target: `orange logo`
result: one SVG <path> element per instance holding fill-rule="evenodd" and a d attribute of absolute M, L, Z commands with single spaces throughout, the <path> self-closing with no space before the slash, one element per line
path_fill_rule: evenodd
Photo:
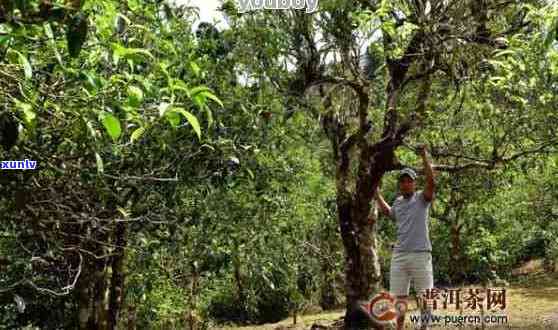
<path fill-rule="evenodd" d="M 369 308 L 371 316 L 380 324 L 386 324 L 395 319 L 399 316 L 405 313 L 407 309 L 407 303 L 403 300 L 397 300 L 394 296 L 387 292 L 382 292 L 378 294 L 370 301 Z"/>

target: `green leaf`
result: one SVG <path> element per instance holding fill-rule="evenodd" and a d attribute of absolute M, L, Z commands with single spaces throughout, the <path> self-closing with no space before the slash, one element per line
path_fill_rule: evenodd
<path fill-rule="evenodd" d="M 158 106 L 159 116 L 162 117 L 163 117 L 167 111 L 170 107 L 170 104 L 165 102 L 163 102 Z"/>
<path fill-rule="evenodd" d="M 512 55 L 516 54 L 516 51 L 511 49 L 507 49 L 505 50 L 499 51 L 495 53 L 494 58 L 496 58 L 507 55 Z"/>
<path fill-rule="evenodd" d="M 212 93 L 208 91 L 202 93 L 205 97 L 210 99 L 214 101 L 220 105 L 221 107 L 225 107 L 224 106 L 222 102 L 217 96 Z"/>
<path fill-rule="evenodd" d="M 187 120 L 194 130 L 199 139 L 201 139 L 201 130 L 199 122 L 196 116 L 195 116 L 189 112 L 182 108 L 176 107 L 172 109 L 172 111 L 177 112 L 183 115 Z"/>
<path fill-rule="evenodd" d="M 194 96 L 199 93 L 206 91 L 212 92 L 211 91 L 211 89 L 206 86 L 200 85 L 202 86 L 198 86 L 191 89 L 190 92 L 191 95 Z"/>
<path fill-rule="evenodd" d="M 99 174 L 103 174 L 104 172 L 104 168 L 103 161 L 100 155 L 96 152 L 95 154 L 96 160 L 97 171 Z"/>
<path fill-rule="evenodd" d="M 139 87 L 135 86 L 129 86 L 128 89 L 128 104 L 133 107 L 139 107 L 143 101 L 144 96 L 143 92 Z"/>
<path fill-rule="evenodd" d="M 188 87 L 186 83 L 180 79 L 171 79 L 170 86 L 171 84 L 171 90 L 181 90 L 185 92 L 186 92 L 187 95 L 190 96 Z"/>
<path fill-rule="evenodd" d="M 18 100 L 15 100 L 16 106 L 18 108 L 23 112 L 23 119 L 27 127 L 30 128 L 34 127 L 36 116 L 36 114 L 33 109 L 32 105 Z"/>
<path fill-rule="evenodd" d="M 140 48 L 127 48 L 117 43 L 112 43 L 113 54 L 114 60 L 117 64 L 119 58 L 130 59 L 136 61 L 142 60 L 144 57 L 148 57 L 150 60 L 155 61 L 154 57 L 148 50 Z"/>
<path fill-rule="evenodd" d="M 88 129 L 89 132 L 94 139 L 95 141 L 97 138 L 97 132 L 93 126 L 93 125 L 92 121 L 88 120 L 86 120 L 86 125 Z"/>
<path fill-rule="evenodd" d="M 138 127 L 131 135 L 131 142 L 133 143 L 141 138 L 141 137 L 145 132 L 146 131 L 145 127 Z"/>
<path fill-rule="evenodd" d="M 85 78 L 86 84 L 86 89 L 91 92 L 94 92 L 98 90 L 101 86 L 101 82 L 98 76 L 93 72 L 89 72 L 81 71 L 80 75 Z"/>
<path fill-rule="evenodd" d="M 26 79 L 31 79 L 32 77 L 32 69 L 31 65 L 26 56 L 19 52 L 20 51 L 15 51 L 18 55 L 18 60 L 19 64 L 23 66 L 24 71 L 24 75 Z"/>
<path fill-rule="evenodd" d="M 12 36 L 8 34 L 0 36 L 0 46 L 3 46 L 8 43 L 8 40 L 9 42 L 11 38 L 12 40 Z"/>
<path fill-rule="evenodd" d="M 172 127 L 176 128 L 180 123 L 180 114 L 176 112 L 171 110 L 172 111 L 166 111 L 164 114 L 167 119 L 171 125 Z"/>
<path fill-rule="evenodd" d="M 195 104 L 201 108 L 205 104 L 205 100 L 207 99 L 211 99 L 217 103 L 222 107 L 224 107 L 222 101 L 213 93 L 211 89 L 207 87 L 202 85 L 203 86 L 198 86 L 193 88 L 190 90 L 190 94 Z"/>
<path fill-rule="evenodd" d="M 115 141 L 120 137 L 121 133 L 121 126 L 119 120 L 111 114 L 109 113 L 105 113 L 101 115 L 101 121 L 106 130 L 113 140 L 114 141 Z"/>
<path fill-rule="evenodd" d="M 205 99 L 201 93 L 198 93 L 192 97 L 192 100 L 197 107 L 199 108 L 203 108 L 205 105 Z"/>
<path fill-rule="evenodd" d="M 131 214 L 131 211 L 121 207 L 117 207 L 117 211 L 121 213 L 122 214 L 124 218 L 129 218 Z"/>
<path fill-rule="evenodd" d="M 191 63 L 190 61 L 190 66 L 193 72 L 196 77 L 199 77 L 200 72 L 200 68 L 196 63 L 192 61 Z"/>
<path fill-rule="evenodd" d="M 212 114 L 211 109 L 208 108 L 210 107 L 205 107 L 208 119 L 208 129 L 212 126 L 213 122 L 213 118 Z"/>
<path fill-rule="evenodd" d="M 550 25 L 544 41 L 544 48 L 549 48 L 552 44 L 558 37 L 557 31 L 558 27 L 558 17 L 554 19 L 554 20 Z"/>
<path fill-rule="evenodd" d="M 44 26 L 45 33 L 49 39 L 54 39 L 54 37 L 52 29 L 50 23 L 45 23 Z"/>
<path fill-rule="evenodd" d="M 0 37 L 0 46 L 2 46 L 6 43 L 11 39 L 11 35 L 3 35 L 1 36 Z"/>
<path fill-rule="evenodd" d="M 55 56 L 58 62 L 62 67 L 64 65 L 63 64 L 61 56 L 59 52 L 58 51 L 52 28 L 50 24 L 51 23 L 45 23 L 44 26 L 45 33 L 49 39 L 49 43 L 51 46 L 55 54 Z"/>

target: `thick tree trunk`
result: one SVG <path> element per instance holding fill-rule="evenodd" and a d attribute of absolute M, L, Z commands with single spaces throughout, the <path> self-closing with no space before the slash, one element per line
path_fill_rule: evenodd
<path fill-rule="evenodd" d="M 75 291 L 78 308 L 78 325 L 79 329 L 97 330 L 107 330 L 107 317 L 108 309 L 105 298 L 107 283 L 106 271 L 107 259 L 100 257 L 92 257 L 89 255 L 84 255 L 81 273 L 77 281 Z M 69 240 L 67 245 L 78 245 L 85 250 L 91 251 L 91 254 L 101 256 L 106 252 L 102 246 L 93 244 L 87 244 L 90 242 L 81 242 L 78 240 L 73 241 Z M 101 241 L 105 241 L 106 237 L 97 237 Z"/>
<path fill-rule="evenodd" d="M 90 282 L 88 277 L 85 272 L 83 272 L 77 283 L 76 290 L 78 298 L 78 314 L 79 330 L 87 330 L 93 318 L 91 305 L 90 302 L 90 288 L 89 286 Z"/>
<path fill-rule="evenodd" d="M 78 327 L 82 330 L 98 330 L 103 329 L 99 321 L 100 320 L 100 316 L 96 307 L 98 297 L 99 295 L 96 275 L 95 273 L 97 265 L 95 260 L 87 260 L 83 263 L 81 275 L 76 284 L 75 293 L 77 297 L 78 307 Z"/>
<path fill-rule="evenodd" d="M 125 222 L 117 222 L 115 233 L 115 255 L 112 260 L 111 269 L 112 267 L 112 273 L 110 291 L 108 329 L 112 330 L 117 328 L 119 312 L 123 301 L 123 296 L 125 275 L 124 272 L 125 248 L 127 241 L 127 230 Z"/>
<path fill-rule="evenodd" d="M 97 327 L 98 330 L 104 330 L 108 329 L 107 317 L 108 311 L 108 305 L 107 307 L 105 296 L 107 288 L 106 267 L 106 263 L 105 259 L 97 260 L 96 261 L 95 283 L 93 285 L 93 304 L 95 312 Z"/>
<path fill-rule="evenodd" d="M 378 291 L 381 280 L 380 267 L 376 250 L 375 223 L 377 216 L 373 196 L 380 179 L 385 171 L 393 162 L 393 146 L 379 145 L 371 146 L 367 140 L 367 134 L 371 128 L 366 115 L 369 102 L 367 94 L 363 90 L 359 90 L 359 103 L 358 107 L 360 127 L 358 131 L 348 137 L 343 123 L 338 121 L 331 113 L 324 116 L 322 124 L 332 143 L 334 158 L 336 162 L 336 200 L 339 225 L 345 253 L 345 269 L 346 313 L 344 323 L 346 329 L 384 329 L 371 316 L 366 306 Z M 358 168 L 357 173 L 352 173 L 351 158 L 351 150 L 356 151 Z M 370 212 L 373 206 L 374 213 L 370 219 Z M 355 183 L 353 191 L 350 186 Z"/>
<path fill-rule="evenodd" d="M 381 278 L 380 267 L 376 250 L 375 223 L 368 223 L 368 216 L 365 220 L 353 218 L 350 199 L 339 198 L 338 200 L 339 214 L 339 221 L 345 252 L 346 302 L 345 329 L 365 329 L 369 328 L 382 329 L 380 325 L 375 323 L 370 317 L 369 311 L 363 306 L 369 303 L 375 293 L 379 291 Z"/>

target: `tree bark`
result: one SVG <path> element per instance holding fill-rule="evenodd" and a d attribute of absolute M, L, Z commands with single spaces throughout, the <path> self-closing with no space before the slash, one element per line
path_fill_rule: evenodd
<path fill-rule="evenodd" d="M 344 148 L 344 144 L 339 144 L 334 141 L 333 146 L 340 146 L 336 152 L 337 160 L 336 180 L 338 220 L 345 253 L 345 272 L 346 306 L 345 329 L 364 329 L 368 328 L 383 329 L 383 327 L 374 320 L 365 306 L 379 290 L 381 281 L 380 267 L 378 259 L 375 231 L 377 212 L 375 208 L 370 216 L 372 198 L 376 187 L 382 174 L 376 166 L 374 160 L 369 153 L 369 149 L 366 144 L 357 143 L 356 145 L 360 150 L 358 177 L 356 179 L 356 191 L 352 192 L 348 189 L 348 179 L 350 175 L 349 156 L 349 149 Z M 344 135 L 341 130 L 339 138 Z"/>
<path fill-rule="evenodd" d="M 367 116 L 369 101 L 367 91 L 364 86 L 357 87 L 352 86 L 358 97 L 359 128 L 357 132 L 347 137 L 345 125 L 337 119 L 333 112 L 326 113 L 322 119 L 322 124 L 325 132 L 332 144 L 333 154 L 336 165 L 336 198 L 338 222 L 345 253 L 345 269 L 346 313 L 344 323 L 346 329 L 366 329 L 370 328 L 383 329 L 382 325 L 376 322 L 371 316 L 366 306 L 379 289 L 381 281 L 380 265 L 378 260 L 375 227 L 377 215 L 376 208 L 372 209 L 372 202 L 374 193 L 382 175 L 393 165 L 394 158 L 393 151 L 397 143 L 395 137 L 388 137 L 376 145 L 371 145 L 367 140 L 367 134 L 371 129 L 371 125 L 368 121 Z M 357 172 L 352 174 L 351 159 L 351 150 L 358 155 L 353 157 L 357 165 Z M 355 184 L 352 191 L 350 187 L 351 183 Z M 369 214 L 373 211 L 372 218 Z"/>
<path fill-rule="evenodd" d="M 93 318 L 91 306 L 90 301 L 90 295 L 89 278 L 86 274 L 88 273 L 83 272 L 77 283 L 76 290 L 78 298 L 78 314 L 79 330 L 88 330 L 90 325 Z"/>
<path fill-rule="evenodd" d="M 95 282 L 93 285 L 93 305 L 95 312 L 95 317 L 97 326 L 97 330 L 104 330 L 108 329 L 107 312 L 108 314 L 108 305 L 107 307 L 105 296 L 107 288 L 106 265 L 106 259 L 101 259 L 99 260 L 95 260 L 96 269 L 95 272 Z"/>
<path fill-rule="evenodd" d="M 112 275 L 111 279 L 109 307 L 108 329 L 112 330 L 117 328 L 119 312 L 123 301 L 123 296 L 125 275 L 124 272 L 125 248 L 127 241 L 127 228 L 125 222 L 117 222 L 115 232 L 115 256 L 113 256 L 111 265 L 112 271 Z"/>
<path fill-rule="evenodd" d="M 130 305 L 128 306 L 127 329 L 130 330 L 136 330 L 136 308 L 134 305 Z"/>
<path fill-rule="evenodd" d="M 361 221 L 357 221 L 351 215 L 350 201 L 340 199 L 339 220 L 345 252 L 346 302 L 345 329 L 362 329 L 367 328 L 384 329 L 381 325 L 375 323 L 370 316 L 369 311 L 363 306 L 369 303 L 375 293 L 379 291 L 381 278 L 380 273 L 380 267 L 376 250 L 377 246 L 375 234 L 375 218 L 374 223 L 367 225 Z"/>

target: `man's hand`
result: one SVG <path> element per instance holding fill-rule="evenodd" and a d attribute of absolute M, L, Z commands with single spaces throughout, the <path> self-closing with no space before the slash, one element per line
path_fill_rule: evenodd
<path fill-rule="evenodd" d="M 391 217 L 391 208 L 383 198 L 380 191 L 379 186 L 380 188 L 380 184 L 378 184 L 378 185 L 375 192 L 374 197 L 378 206 L 380 210 L 385 216 L 390 217 Z"/>
<path fill-rule="evenodd" d="M 417 148 L 417 153 L 424 159 L 427 155 L 427 148 L 426 144 L 420 144 Z"/>
<path fill-rule="evenodd" d="M 377 185 L 374 193 L 374 198 L 377 199 L 379 195 L 380 191 L 381 184 L 381 180 Z"/>

